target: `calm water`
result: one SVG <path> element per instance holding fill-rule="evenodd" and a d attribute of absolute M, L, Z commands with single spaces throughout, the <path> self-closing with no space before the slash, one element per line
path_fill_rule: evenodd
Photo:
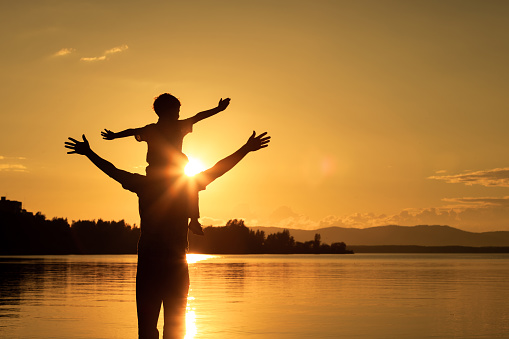
<path fill-rule="evenodd" d="M 509 255 L 494 254 L 356 254 L 352 255 L 304 255 L 198 256 L 190 257 L 190 274 L 191 282 L 186 319 L 187 338 L 218 338 L 426 338 L 509 338 Z M 0 338 L 137 338 L 135 297 L 136 256 L 35 256 L 31 257 L 0 257 Z"/>

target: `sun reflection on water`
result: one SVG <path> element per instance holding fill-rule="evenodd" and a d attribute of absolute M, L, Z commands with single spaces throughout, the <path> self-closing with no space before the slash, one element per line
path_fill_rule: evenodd
<path fill-rule="evenodd" d="M 184 338 L 185 339 L 190 339 L 194 338 L 197 333 L 196 319 L 195 308 L 191 306 L 189 302 L 190 300 L 194 300 L 194 297 L 188 297 L 188 302 L 186 308 L 186 334 Z"/>
<path fill-rule="evenodd" d="M 197 262 L 213 258 L 218 257 L 213 255 L 199 254 L 188 254 L 186 255 L 187 259 L 187 263 L 189 264 L 193 264 Z"/>
<path fill-rule="evenodd" d="M 184 339 L 193 339 L 197 333 L 196 317 L 195 308 L 190 304 L 196 299 L 188 294 L 186 309 L 185 326 L 186 324 L 186 334 Z M 197 254 L 187 254 L 186 256 L 188 265 L 194 264 L 200 261 L 206 260 L 217 257 L 213 255 Z M 193 291 L 190 288 L 189 294 Z"/>

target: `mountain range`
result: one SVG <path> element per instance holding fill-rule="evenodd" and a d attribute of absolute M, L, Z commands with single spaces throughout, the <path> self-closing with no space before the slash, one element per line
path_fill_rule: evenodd
<path fill-rule="evenodd" d="M 350 246 L 375 246 L 394 245 L 403 246 L 407 245 L 422 246 L 457 246 L 480 247 L 505 247 L 509 246 L 509 231 L 482 232 L 482 233 L 469 232 L 448 226 L 436 225 L 403 226 L 391 225 L 387 225 L 360 229 L 356 228 L 330 227 L 313 230 L 293 229 L 289 229 L 290 233 L 296 241 L 302 242 L 309 241 L 314 239 L 315 234 L 320 234 L 322 243 L 330 244 L 336 242 L 343 242 Z M 258 226 L 249 228 L 255 231 L 260 230 L 268 234 L 282 232 L 283 228 Z"/>

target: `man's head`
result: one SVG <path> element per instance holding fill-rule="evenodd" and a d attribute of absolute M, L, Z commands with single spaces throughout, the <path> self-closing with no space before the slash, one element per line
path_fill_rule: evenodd
<path fill-rule="evenodd" d="M 153 108 L 156 114 L 161 118 L 166 118 L 179 119 L 179 113 L 181 104 L 179 100 L 174 96 L 168 93 L 163 93 L 155 99 L 153 104 Z"/>

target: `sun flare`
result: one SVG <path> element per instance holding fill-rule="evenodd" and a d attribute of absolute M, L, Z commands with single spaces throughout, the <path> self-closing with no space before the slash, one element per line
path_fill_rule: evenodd
<path fill-rule="evenodd" d="M 185 174 L 188 176 L 193 176 L 202 171 L 206 168 L 205 167 L 202 162 L 198 159 L 190 157 L 188 157 L 189 161 L 184 170 Z"/>

